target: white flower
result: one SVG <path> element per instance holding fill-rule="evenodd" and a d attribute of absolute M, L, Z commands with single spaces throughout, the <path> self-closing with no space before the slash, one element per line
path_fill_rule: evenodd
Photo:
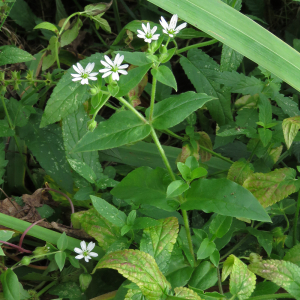
<path fill-rule="evenodd" d="M 187 23 L 184 23 L 180 25 L 176 28 L 177 23 L 178 19 L 178 15 L 177 14 L 173 15 L 171 19 L 169 24 L 167 23 L 165 19 L 161 16 L 161 20 L 159 21 L 161 25 L 164 29 L 163 30 L 164 33 L 170 35 L 168 36 L 172 37 L 180 32 L 179 31 L 187 26 Z"/>
<path fill-rule="evenodd" d="M 79 254 L 74 258 L 79 259 L 80 259 L 84 258 L 87 263 L 92 257 L 97 257 L 98 255 L 97 253 L 91 252 L 95 246 L 95 243 L 91 242 L 86 246 L 86 242 L 85 241 L 81 241 L 80 245 L 81 247 L 81 249 L 76 247 L 75 249 L 74 247 L 74 251 Z"/>
<path fill-rule="evenodd" d="M 150 43 L 153 41 L 151 40 L 158 40 L 160 34 L 154 34 L 157 29 L 157 26 L 154 26 L 151 30 L 150 26 L 150 22 L 149 24 L 148 22 L 146 27 L 143 23 L 142 25 L 142 29 L 143 27 L 144 32 L 140 30 L 137 30 L 138 33 L 137 37 L 144 39 L 145 42 Z"/>
<path fill-rule="evenodd" d="M 81 80 L 81 83 L 82 85 L 87 84 L 89 79 L 94 81 L 98 79 L 95 76 L 99 73 L 91 73 L 95 65 L 95 63 L 88 63 L 88 64 L 85 69 L 82 67 L 80 63 L 77 63 L 77 66 L 75 65 L 72 66 L 73 68 L 78 74 L 71 74 L 71 76 L 75 77 L 71 80 L 73 81 L 77 81 Z"/>
<path fill-rule="evenodd" d="M 99 70 L 100 73 L 104 73 L 102 77 L 103 78 L 104 78 L 112 74 L 112 79 L 116 81 L 120 80 L 119 79 L 119 75 L 118 73 L 126 75 L 128 74 L 127 71 L 126 71 L 122 69 L 126 69 L 129 65 L 127 64 L 121 65 L 124 59 L 124 55 L 120 55 L 118 52 L 113 62 L 108 56 L 105 55 L 104 57 L 106 61 L 101 61 L 101 64 L 106 68 Z"/>

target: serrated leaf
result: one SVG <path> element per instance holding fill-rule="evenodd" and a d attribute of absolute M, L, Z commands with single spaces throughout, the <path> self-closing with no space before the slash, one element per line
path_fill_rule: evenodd
<path fill-rule="evenodd" d="M 150 126 L 138 118 L 133 112 L 129 111 L 122 111 L 113 115 L 107 120 L 100 123 L 96 129 L 92 132 L 87 132 L 78 142 L 73 149 L 73 152 L 82 152 L 89 151 L 110 149 L 141 140 L 148 136 L 151 130 Z"/>
<path fill-rule="evenodd" d="M 128 289 L 128 291 L 126 295 L 125 296 L 124 300 L 142 300 L 144 298 L 142 293 L 140 289 Z"/>
<path fill-rule="evenodd" d="M 278 105 L 283 111 L 285 113 L 291 117 L 299 116 L 300 114 L 300 112 L 297 103 L 287 97 L 284 97 L 284 95 L 278 93 L 274 99 Z"/>
<path fill-rule="evenodd" d="M 203 131 L 201 131 L 196 133 L 200 134 L 199 135 L 200 139 L 198 140 L 197 141 L 199 145 L 200 146 L 202 146 L 212 151 L 213 149 L 212 141 L 207 133 Z M 199 151 L 200 156 L 201 158 L 201 162 L 206 162 L 210 160 L 212 156 L 212 154 L 206 151 L 200 147 Z"/>
<path fill-rule="evenodd" d="M 227 179 L 231 180 L 239 184 L 239 185 L 243 185 L 244 181 L 251 175 L 253 174 L 254 170 L 254 168 L 252 164 L 244 159 L 243 159 L 233 163 L 228 172 Z"/>
<path fill-rule="evenodd" d="M 222 274 L 222 281 L 223 283 L 230 274 L 231 274 L 234 262 L 235 262 L 235 256 L 233 255 L 229 255 L 231 256 L 228 256 L 223 265 Z"/>
<path fill-rule="evenodd" d="M 5 45 L 0 47 L 0 66 L 8 64 L 12 64 L 30 61 L 35 60 L 35 58 L 29 53 L 14 46 L 9 46 Z"/>
<path fill-rule="evenodd" d="M 193 182 L 186 195 L 187 201 L 181 205 L 181 208 L 187 210 L 199 209 L 205 212 L 215 212 L 223 215 L 235 217 L 241 217 L 268 222 L 270 221 L 270 218 L 255 197 L 251 193 L 241 186 L 227 179 L 201 179 Z"/>
<path fill-rule="evenodd" d="M 242 109 L 240 109 L 237 113 L 236 120 L 236 124 L 241 127 L 251 127 L 256 128 L 257 126 L 256 122 L 260 121 L 259 120 L 257 109 L 251 108 L 244 109 L 246 108 Z"/>
<path fill-rule="evenodd" d="M 73 281 L 68 281 L 66 282 L 61 283 L 57 285 L 56 285 L 49 290 L 49 294 L 56 295 L 60 297 L 61 298 L 73 299 L 77 299 L 80 298 L 82 293 L 77 283 Z"/>
<path fill-rule="evenodd" d="M 142 204 L 147 204 L 161 208 L 168 211 L 174 211 L 175 209 L 168 205 L 166 194 L 167 188 L 172 181 L 167 172 L 167 171 L 161 168 L 157 168 L 154 170 L 148 167 L 141 167 L 136 169 L 127 175 L 115 188 L 111 190 L 111 194 L 116 197 L 122 199 L 131 201 L 137 205 Z"/>
<path fill-rule="evenodd" d="M 292 248 L 287 251 L 283 259 L 283 260 L 291 262 L 295 264 L 300 267 L 300 244 L 296 245 Z"/>
<path fill-rule="evenodd" d="M 278 160 L 281 154 L 283 149 L 283 145 L 282 145 L 278 147 L 270 150 L 269 155 L 272 159 L 274 163 L 275 164 Z"/>
<path fill-rule="evenodd" d="M 224 44 L 223 45 L 222 50 L 220 67 L 220 71 L 236 71 L 243 59 L 243 55 L 242 55 L 236 51 Z"/>
<path fill-rule="evenodd" d="M 297 299 L 300 299 L 300 267 L 292 263 L 287 261 L 277 260 L 265 260 L 260 262 L 252 263 L 247 268 L 254 273 L 262 277 L 275 283 L 284 289 L 293 296 Z"/>
<path fill-rule="evenodd" d="M 267 207 L 285 198 L 289 195 L 293 193 L 298 191 L 300 187 L 300 183 L 298 179 L 295 179 L 296 173 L 295 169 L 289 168 L 283 168 L 281 169 L 277 169 L 269 173 L 254 173 L 244 182 L 243 186 L 249 190 L 259 201 L 263 207 Z"/>
<path fill-rule="evenodd" d="M 159 69 L 151 69 L 151 73 L 154 78 L 158 81 L 162 83 L 175 89 L 176 92 L 177 90 L 177 83 L 175 78 L 172 72 L 167 66 L 162 65 L 157 68 Z"/>
<path fill-rule="evenodd" d="M 126 215 L 123 211 L 118 210 L 117 208 L 110 204 L 105 200 L 101 198 L 94 196 L 90 196 L 91 199 L 94 207 L 100 215 L 101 215 L 110 222 L 115 225 L 119 227 L 123 227 L 126 223 L 127 216 Z"/>
<path fill-rule="evenodd" d="M 220 72 L 219 69 L 219 65 L 210 57 L 201 50 L 193 49 L 188 52 L 187 58 L 181 56 L 180 62 L 186 74 L 194 86 L 198 93 L 204 93 L 218 99 L 212 102 L 208 102 L 206 105 L 209 110 L 212 117 L 216 120 L 219 125 L 223 125 L 233 120 L 231 110 L 231 106 L 230 93 L 228 88 L 221 88 L 219 83 L 214 80 Z"/>
<path fill-rule="evenodd" d="M 15 133 L 16 132 L 12 129 L 10 127 L 7 121 L 8 120 L 0 120 L 0 137 L 6 137 L 13 136 Z"/>
<path fill-rule="evenodd" d="M 257 238 L 257 239 L 259 243 L 264 249 L 268 255 L 269 257 L 270 255 L 272 250 L 273 236 L 271 233 L 264 231 L 258 230 L 254 228 L 250 227 L 247 227 L 248 232 Z"/>
<path fill-rule="evenodd" d="M 178 124 L 188 117 L 191 113 L 200 108 L 209 101 L 213 100 L 213 97 L 208 96 L 204 94 L 191 92 L 187 92 L 179 95 L 176 95 L 164 100 L 159 102 L 154 105 L 153 119 L 152 124 L 156 129 L 166 129 L 174 126 Z M 150 109 L 149 107 L 146 111 L 146 116 L 149 117 Z"/>
<path fill-rule="evenodd" d="M 245 264 L 240 260 L 236 257 L 234 257 L 234 262 L 232 268 L 232 270 L 230 276 L 230 284 L 229 288 L 231 294 L 237 296 L 240 300 L 247 299 L 248 299 L 254 290 L 255 288 L 256 282 L 256 278 L 255 274 L 248 270 L 247 265 Z"/>
<path fill-rule="evenodd" d="M 188 288 L 183 287 L 179 287 L 174 289 L 176 298 L 177 297 L 179 297 L 179 299 L 186 299 L 197 300 L 201 300 L 201 298 L 197 293 L 192 290 Z"/>
<path fill-rule="evenodd" d="M 97 177 L 96 175 L 90 166 L 89 167 L 86 163 L 76 159 L 68 159 L 68 161 L 73 170 L 75 171 L 81 176 L 89 182 L 93 184 L 95 184 Z"/>
<path fill-rule="evenodd" d="M 46 125 L 54 123 L 61 120 L 63 118 L 76 111 L 79 105 L 85 102 L 90 96 L 88 92 L 89 86 L 87 85 L 83 85 L 78 81 L 73 83 L 71 73 L 74 73 L 74 70 L 71 66 L 62 77 L 54 89 L 49 100 L 48 100 L 42 119 L 40 126 L 45 127 Z M 94 62 L 95 64 L 94 70 L 98 70 L 103 67 L 99 60 L 103 60 L 103 54 L 97 53 L 79 62 L 85 68 L 88 63 Z"/>
<path fill-rule="evenodd" d="M 154 257 L 157 264 L 161 272 L 165 275 L 168 269 L 171 258 L 172 251 L 178 235 L 179 228 L 178 219 L 174 217 L 171 217 L 163 220 L 159 220 L 160 225 L 155 226 L 144 229 L 142 239 L 140 243 L 140 250 L 149 254 Z"/>
<path fill-rule="evenodd" d="M 268 98 L 264 95 L 260 93 L 259 96 L 258 106 L 259 108 L 259 121 L 265 124 L 266 125 L 272 122 L 272 107 L 270 102 Z"/>
<path fill-rule="evenodd" d="M 163 294 L 168 292 L 171 287 L 164 276 L 159 269 L 153 257 L 147 253 L 137 250 L 120 250 L 122 251 L 117 251 L 104 256 L 98 263 L 94 270 L 104 268 L 108 268 L 115 269 L 121 274 L 128 279 L 134 283 L 138 285 L 144 296 L 145 296 L 150 300 L 156 300 L 163 296 Z"/>
<path fill-rule="evenodd" d="M 134 230 L 138 230 L 143 229 L 154 226 L 158 226 L 159 224 L 159 220 L 152 219 L 152 218 L 145 217 L 141 217 L 136 219 L 134 224 L 133 227 Z"/>
<path fill-rule="evenodd" d="M 293 142 L 300 128 L 300 116 L 298 116 L 289 118 L 283 120 L 282 125 L 283 132 L 285 141 L 288 149 L 289 149 Z"/>
<path fill-rule="evenodd" d="M 83 211 L 72 214 L 72 222 L 75 228 L 82 228 L 85 232 L 91 236 L 96 239 L 99 244 L 105 251 L 115 242 L 121 237 L 120 228 L 110 222 L 103 217 L 94 209 L 89 209 L 91 210 Z"/>

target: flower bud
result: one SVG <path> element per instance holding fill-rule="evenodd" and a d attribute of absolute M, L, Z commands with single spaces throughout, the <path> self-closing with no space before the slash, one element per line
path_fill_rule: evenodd
<path fill-rule="evenodd" d="M 97 93 L 97 89 L 95 88 L 91 88 L 90 91 L 91 96 L 92 95 L 96 95 Z"/>
<path fill-rule="evenodd" d="M 168 50 L 166 46 L 165 45 L 161 45 L 160 49 L 159 47 L 159 52 L 162 54 L 166 54 Z"/>
<path fill-rule="evenodd" d="M 50 250 L 50 247 L 44 246 L 42 247 L 37 247 L 33 252 L 34 255 L 43 255 L 47 254 Z"/>
<path fill-rule="evenodd" d="M 82 273 L 79 277 L 80 289 L 81 287 L 82 292 L 83 292 L 87 289 L 90 284 L 92 280 L 92 276 L 90 274 L 86 273 Z"/>
<path fill-rule="evenodd" d="M 88 130 L 91 132 L 95 131 L 94 130 L 97 126 L 97 122 L 94 120 L 90 120 L 90 122 L 89 120 L 87 124 L 88 126 Z"/>
<path fill-rule="evenodd" d="M 24 256 L 20 262 L 21 264 L 26 266 L 30 264 L 31 260 L 32 259 L 28 256 Z"/>

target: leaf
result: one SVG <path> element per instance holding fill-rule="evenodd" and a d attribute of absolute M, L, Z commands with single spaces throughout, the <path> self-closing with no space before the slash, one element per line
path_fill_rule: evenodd
<path fill-rule="evenodd" d="M 65 149 L 67 158 L 72 159 L 78 160 L 88 165 L 95 173 L 99 177 L 103 170 L 101 165 L 99 162 L 99 156 L 97 151 L 81 152 L 75 153 L 71 152 L 79 140 L 88 132 L 87 123 L 90 119 L 88 117 L 83 105 L 80 105 L 78 110 L 70 114 L 62 120 L 62 129 L 64 144 Z"/>
<path fill-rule="evenodd" d="M 177 180 L 172 182 L 171 183 L 167 189 L 167 197 L 176 197 L 180 195 L 184 192 L 189 188 L 189 185 L 183 181 L 181 180 Z"/>
<path fill-rule="evenodd" d="M 202 131 L 198 132 L 200 139 L 196 142 L 198 142 L 199 146 L 202 146 L 210 150 L 213 150 L 213 148 L 211 140 L 209 136 L 206 132 Z M 212 154 L 206 151 L 200 147 L 199 153 L 201 158 L 201 162 L 206 162 L 210 160 L 212 156 Z"/>
<path fill-rule="evenodd" d="M 66 257 L 66 253 L 64 252 L 57 252 L 59 253 L 55 253 L 55 261 L 57 264 L 61 272 L 63 270 L 65 263 Z"/>
<path fill-rule="evenodd" d="M 220 73 L 219 69 L 219 65 L 210 57 L 202 51 L 194 49 L 188 52 L 187 58 L 181 56 L 180 62 L 186 74 L 194 86 L 198 93 L 205 93 L 209 96 L 211 96 L 218 99 L 218 100 L 212 102 L 208 102 L 206 105 L 208 109 L 214 120 L 216 120 L 219 125 L 223 125 L 233 120 L 231 110 L 231 106 L 230 93 L 227 88 L 221 88 L 219 83 L 216 83 L 213 79 Z"/>
<path fill-rule="evenodd" d="M 191 92 L 187 92 L 179 95 L 173 96 L 167 99 L 163 100 L 159 102 L 154 105 L 153 119 L 152 124 L 156 129 L 166 129 L 174 126 L 178 124 L 187 118 L 191 113 L 200 108 L 209 101 L 214 98 L 203 94 Z M 149 107 L 146 111 L 147 118 L 149 118 L 150 109 Z"/>
<path fill-rule="evenodd" d="M 108 3 L 102 2 L 90 4 L 84 7 L 84 13 L 90 16 L 93 16 L 98 15 L 107 11 L 110 7 L 112 3 L 112 1 Z"/>
<path fill-rule="evenodd" d="M 160 271 L 165 275 L 168 270 L 174 245 L 176 241 L 178 234 L 179 228 L 178 219 L 174 217 L 169 218 L 161 220 L 159 219 L 160 225 L 155 226 L 144 229 L 142 238 L 140 244 L 140 250 L 149 254 L 154 257 Z"/>
<path fill-rule="evenodd" d="M 283 111 L 285 113 L 291 117 L 299 116 L 300 114 L 300 112 L 297 103 L 293 101 L 289 98 L 288 97 L 284 97 L 284 95 L 278 93 L 274 99 L 278 105 Z"/>
<path fill-rule="evenodd" d="M 73 83 L 71 73 L 74 73 L 74 70 L 71 66 L 62 77 L 54 89 L 47 103 L 42 119 L 40 126 L 41 128 L 61 120 L 63 118 L 76 111 L 79 105 L 85 102 L 90 96 L 87 91 L 89 87 L 88 85 L 81 85 L 79 81 Z M 103 60 L 103 54 L 97 53 L 79 62 L 85 68 L 88 63 L 94 62 L 95 64 L 94 70 L 100 70 L 102 65 L 101 66 L 100 60 Z"/>
<path fill-rule="evenodd" d="M 72 214 L 71 218 L 74 228 L 82 228 L 88 234 L 97 240 L 99 244 L 105 251 L 115 242 L 121 237 L 120 228 L 110 222 L 103 217 L 94 209 L 91 209 L 87 211 L 83 211 Z"/>
<path fill-rule="evenodd" d="M 154 170 L 148 167 L 141 167 L 136 169 L 127 175 L 115 188 L 111 190 L 111 194 L 116 197 L 122 199 L 131 201 L 137 205 L 142 204 L 147 204 L 161 208 L 168 211 L 174 211 L 175 209 L 170 206 L 167 201 L 166 193 L 168 185 L 172 182 L 171 178 L 168 175 L 167 171 L 161 168 L 157 168 Z"/>
<path fill-rule="evenodd" d="M 208 257 L 215 251 L 216 247 L 216 246 L 213 241 L 212 242 L 209 238 L 205 238 L 200 245 L 200 246 L 197 252 L 197 259 L 204 259 Z"/>
<path fill-rule="evenodd" d="M 124 299 L 125 300 L 142 300 L 144 298 L 142 293 L 140 289 L 128 289 L 128 291 Z"/>
<path fill-rule="evenodd" d="M 84 137 L 80 140 L 78 142 L 73 149 L 73 152 L 79 152 L 99 150 L 103 150 L 117 147 L 144 139 L 146 137 L 150 134 L 151 129 L 149 125 L 145 123 L 136 116 L 133 112 L 129 111 L 122 111 L 111 116 L 109 120 L 101 122 L 96 129 L 92 132 L 87 132 Z"/>
<path fill-rule="evenodd" d="M 4 273 L 3 271 L 0 277 L 3 289 L 3 292 L 5 299 L 10 300 L 20 300 L 20 288 L 18 278 L 16 274 L 10 269 L 7 269 Z"/>
<path fill-rule="evenodd" d="M 124 212 L 119 210 L 115 207 L 103 199 L 95 196 L 90 196 L 91 199 L 94 207 L 100 215 L 116 226 L 121 227 L 125 225 L 126 223 L 127 216 Z"/>
<path fill-rule="evenodd" d="M 70 44 L 71 43 L 76 39 L 79 33 L 79 31 L 83 24 L 79 17 L 73 25 L 72 28 L 65 31 L 63 33 L 61 36 L 60 43 L 61 41 L 61 47 L 63 47 Z"/>
<path fill-rule="evenodd" d="M 81 176 L 89 182 L 93 184 L 97 181 L 97 177 L 93 170 L 85 163 L 81 161 L 74 159 L 68 159 L 68 161 L 73 170 L 75 171 Z"/>
<path fill-rule="evenodd" d="M 173 14 L 177 13 L 179 17 L 199 29 L 205 32 L 252 60 L 259 65 L 265 68 L 278 77 L 282 79 L 296 89 L 299 89 L 300 54 L 274 35 L 250 19 L 224 3 L 217 0 L 208 1 L 204 0 L 182 0 L 179 4 L 177 0 L 168 0 L 164 1 L 156 0 L 150 0 L 150 2 L 155 4 Z M 212 29 L 212 23 L 214 24 Z"/>
<path fill-rule="evenodd" d="M 116 97 L 121 97 L 129 93 L 131 89 L 138 85 L 141 81 L 152 65 L 153 64 L 148 64 L 130 70 L 126 76 L 121 76 L 118 84 L 119 88 L 119 91 Z"/>
<path fill-rule="evenodd" d="M 257 238 L 257 239 L 259 243 L 264 249 L 268 255 L 269 257 L 272 251 L 273 236 L 271 233 L 264 231 L 258 230 L 254 228 L 250 227 L 247 227 L 248 232 Z"/>
<path fill-rule="evenodd" d="M 246 188 L 256 197 L 263 207 L 267 207 L 285 198 L 289 195 L 293 193 L 298 191 L 300 187 L 300 183 L 298 179 L 295 179 L 296 173 L 295 169 L 289 168 L 284 168 L 280 169 L 277 169 L 269 173 L 255 173 L 250 176 L 246 180 L 243 185 Z"/>
<path fill-rule="evenodd" d="M 54 286 L 49 291 L 50 294 L 59 296 L 61 298 L 73 299 L 77 299 L 81 297 L 81 293 L 82 293 L 77 283 L 76 283 L 72 281 L 67 281 Z"/>
<path fill-rule="evenodd" d="M 220 71 L 236 71 L 243 59 L 243 55 L 242 55 L 236 51 L 224 44 L 223 45 L 222 50 L 220 67 Z"/>
<path fill-rule="evenodd" d="M 210 260 L 214 265 L 217 268 L 219 264 L 220 258 L 220 253 L 216 248 L 215 250 L 210 256 Z"/>
<path fill-rule="evenodd" d="M 11 129 L 7 121 L 8 120 L 0 120 L 0 137 L 6 137 L 13 136 L 15 134 L 14 130 Z"/>
<path fill-rule="evenodd" d="M 122 251 L 117 251 L 104 256 L 98 263 L 93 272 L 97 269 L 106 268 L 116 269 L 122 275 L 137 285 L 145 296 L 150 300 L 156 300 L 161 298 L 163 294 L 168 292 L 171 287 L 164 276 L 159 269 L 153 257 L 147 253 L 137 250 L 120 250 Z"/>
<path fill-rule="evenodd" d="M 154 78 L 158 81 L 162 83 L 175 89 L 176 92 L 177 90 L 177 85 L 176 80 L 172 72 L 167 66 L 162 65 L 157 68 L 159 69 L 151 69 L 151 73 Z"/>
<path fill-rule="evenodd" d="M 8 162 L 8 160 L 5 160 L 5 150 L 4 152 L 5 147 L 4 143 L 0 143 L 0 185 L 2 185 L 4 181 L 3 178 L 3 177 L 5 173 L 5 168 Z"/>
<path fill-rule="evenodd" d="M 200 296 L 198 296 L 198 294 L 192 290 L 188 288 L 183 287 L 179 287 L 174 289 L 175 293 L 175 296 L 180 298 L 181 299 L 201 300 Z"/>
<path fill-rule="evenodd" d="M 244 159 L 241 159 L 241 160 L 234 162 L 230 168 L 228 172 L 227 179 L 228 179 L 237 183 L 240 185 L 244 185 L 243 184 L 248 177 L 253 174 L 254 170 L 254 168 L 252 164 Z"/>
<path fill-rule="evenodd" d="M 300 299 L 300 267 L 292 263 L 287 261 L 277 260 L 265 260 L 260 262 L 252 263 L 247 268 L 254 273 L 262 277 L 275 283 L 279 286 L 286 290 L 286 291 L 297 299 Z"/>
<path fill-rule="evenodd" d="M 57 242 L 57 248 L 62 251 L 66 249 L 67 249 L 68 243 L 67 236 L 65 232 L 63 232 Z"/>
<path fill-rule="evenodd" d="M 262 128 L 258 128 L 258 131 L 260 139 L 264 147 L 268 147 L 267 146 L 269 143 L 272 137 L 272 131 L 268 130 L 270 129 Z"/>
<path fill-rule="evenodd" d="M 57 28 L 54 24 L 47 22 L 42 22 L 40 23 L 33 28 L 34 29 L 44 29 L 52 31 L 56 34 L 60 33 L 59 32 Z"/>
<path fill-rule="evenodd" d="M 229 230 L 231 226 L 232 222 L 232 217 L 217 215 L 212 221 L 210 224 L 209 229 L 210 233 L 214 236 L 218 238 L 222 238 Z"/>
<path fill-rule="evenodd" d="M 13 46 L 9 46 L 5 45 L 6 46 L 0 46 L 0 66 L 8 64 L 12 64 L 24 62 L 31 61 L 35 59 L 31 54 L 25 51 Z"/>
<path fill-rule="evenodd" d="M 218 280 L 216 268 L 209 262 L 207 261 L 202 261 L 196 268 L 189 282 L 189 286 L 203 290 L 205 290 L 215 285 Z"/>
<path fill-rule="evenodd" d="M 133 52 L 119 51 L 117 52 L 121 55 L 124 55 L 124 61 L 135 66 L 139 66 L 148 65 L 153 62 L 148 58 L 145 52 Z"/>
<path fill-rule="evenodd" d="M 41 117 L 41 111 L 31 116 L 27 125 L 18 129 L 19 135 L 21 138 L 25 140 L 26 144 L 38 161 L 41 166 L 55 181 L 61 188 L 69 192 L 73 192 L 73 181 L 70 168 L 65 156 L 65 152 L 63 144 L 62 134 L 60 126 L 57 124 L 53 124 L 45 128 L 39 128 Z"/>
<path fill-rule="evenodd" d="M 290 148 L 300 128 L 300 116 L 298 116 L 289 118 L 283 120 L 282 125 L 283 132 L 285 141 L 288 149 Z"/>
<path fill-rule="evenodd" d="M 260 93 L 259 96 L 258 106 L 259 108 L 259 121 L 265 124 L 266 125 L 272 122 L 272 107 L 270 102 L 268 98 L 264 95 Z"/>
<path fill-rule="evenodd" d="M 295 264 L 300 267 L 300 244 L 296 245 L 292 248 L 287 251 L 283 259 L 283 260 L 291 262 Z"/>
<path fill-rule="evenodd" d="M 256 128 L 257 126 L 256 122 L 258 122 L 259 121 L 257 109 L 251 108 L 247 108 L 249 109 L 240 109 L 237 113 L 236 120 L 236 124 L 241 127 L 251 127 Z"/>
<path fill-rule="evenodd" d="M 207 213 L 211 212 L 215 212 L 222 215 L 241 218 L 243 217 L 266 222 L 270 222 L 270 218 L 255 197 L 251 193 L 241 186 L 227 179 L 224 178 L 220 179 L 201 179 L 193 182 L 190 189 L 188 191 L 186 197 L 187 201 L 181 205 L 181 209 L 187 210 L 191 210 L 195 209 L 202 210 Z"/>
<path fill-rule="evenodd" d="M 254 290 L 255 289 L 256 281 L 256 276 L 252 272 L 248 270 L 247 265 L 243 263 L 243 262 L 233 255 L 230 255 L 234 257 L 234 261 L 230 277 L 230 284 L 229 288 L 232 295 L 237 296 L 240 300 L 247 299 L 248 299 Z"/>
<path fill-rule="evenodd" d="M 56 14 L 55 16 L 56 24 L 58 24 L 60 20 L 65 19 L 63 18 L 67 18 L 67 16 L 68 16 L 66 12 L 63 4 L 61 0 L 55 0 L 56 4 Z"/>

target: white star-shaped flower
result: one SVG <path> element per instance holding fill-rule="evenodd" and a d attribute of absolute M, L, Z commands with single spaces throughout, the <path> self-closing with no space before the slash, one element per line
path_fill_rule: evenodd
<path fill-rule="evenodd" d="M 183 23 L 176 28 L 177 23 L 178 19 L 178 15 L 176 14 L 174 15 L 173 15 L 171 19 L 169 24 L 167 23 L 165 19 L 161 16 L 161 20 L 159 21 L 161 25 L 163 28 L 163 32 L 171 37 L 173 37 L 177 34 L 178 34 L 180 30 L 181 30 L 187 26 L 187 23 Z"/>
<path fill-rule="evenodd" d="M 137 37 L 144 39 L 145 42 L 150 43 L 153 41 L 151 40 L 158 40 L 160 34 L 153 34 L 156 32 L 157 28 L 157 26 L 154 26 L 151 30 L 150 26 L 150 22 L 149 24 L 148 22 L 146 27 L 143 23 L 142 25 L 142 29 L 143 27 L 144 32 L 140 30 L 137 30 L 138 34 Z"/>
<path fill-rule="evenodd" d="M 99 70 L 100 73 L 104 73 L 102 77 L 103 78 L 104 78 L 112 74 L 112 79 L 116 81 L 120 80 L 119 79 L 119 75 L 118 73 L 126 75 L 129 73 L 123 69 L 126 69 L 129 65 L 127 64 L 121 65 L 124 59 L 124 55 L 120 55 L 118 52 L 113 62 L 108 56 L 105 55 L 104 57 L 106 61 L 101 61 L 101 64 L 106 68 Z"/>
<path fill-rule="evenodd" d="M 74 247 L 74 251 L 79 254 L 74 258 L 79 259 L 80 259 L 84 258 L 87 263 L 92 257 L 97 257 L 98 255 L 97 253 L 93 252 L 91 252 L 95 246 L 95 243 L 91 242 L 90 242 L 87 246 L 85 241 L 81 241 L 80 245 L 81 247 L 81 249 L 76 247 L 75 249 Z"/>
<path fill-rule="evenodd" d="M 85 69 L 82 67 L 80 63 L 77 63 L 77 66 L 75 65 L 72 66 L 73 68 L 78 74 L 71 74 L 71 76 L 75 77 L 71 80 L 73 81 L 77 81 L 81 80 L 81 84 L 84 85 L 84 84 L 88 84 L 88 80 L 92 80 L 95 81 L 98 79 L 94 76 L 97 76 L 98 73 L 91 73 L 95 65 L 95 63 L 88 63 L 88 64 Z"/>

